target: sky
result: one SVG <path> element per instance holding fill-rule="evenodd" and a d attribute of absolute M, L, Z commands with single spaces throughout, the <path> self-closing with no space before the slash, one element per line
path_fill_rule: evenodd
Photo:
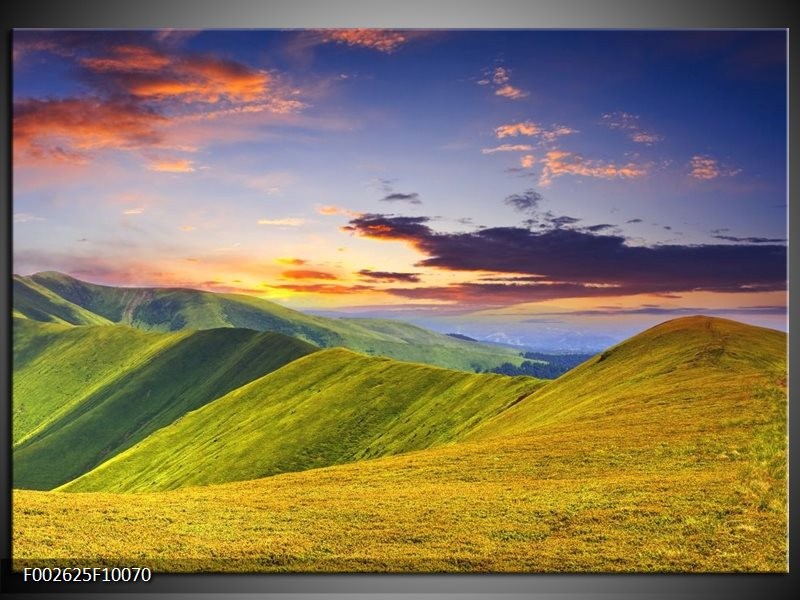
<path fill-rule="evenodd" d="M 333 315 L 394 317 L 474 337 L 549 349 L 596 349 L 677 315 L 710 314 L 786 330 L 787 220 L 786 36 L 784 31 L 358 30 L 73 31 L 16 30 L 13 37 L 13 253 L 15 274 L 54 270 L 104 285 L 185 287 L 260 296 L 292 308 Z"/>

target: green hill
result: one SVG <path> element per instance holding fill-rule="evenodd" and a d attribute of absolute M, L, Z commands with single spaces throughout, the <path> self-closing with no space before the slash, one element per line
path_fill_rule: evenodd
<path fill-rule="evenodd" d="M 68 327 L 15 318 L 13 400 L 14 424 L 14 486 L 19 488 L 50 489 L 74 478 L 134 444 L 188 412 L 317 349 L 309 344 L 283 335 L 232 328 L 171 333 L 147 333 L 121 326 Z"/>
<path fill-rule="evenodd" d="M 167 571 L 294 571 L 483 572 L 492 571 L 785 572 L 787 568 L 787 456 L 786 335 L 721 319 L 693 317 L 661 324 L 611 349 L 465 433 L 471 440 L 392 456 L 242 482 L 139 494 L 112 493 L 14 492 L 14 566 L 33 564 L 46 556 L 68 564 L 140 564 Z M 183 418 L 187 422 L 212 409 L 210 405 Z M 276 418 L 285 420 L 294 418 L 289 411 Z"/>
<path fill-rule="evenodd" d="M 625 419 L 635 410 L 636 418 L 642 419 L 642 412 L 659 411 L 665 418 L 664 427 L 670 427 L 669 416 L 677 417 L 698 410 L 707 412 L 711 407 L 720 414 L 741 409 L 750 412 L 750 407 L 739 405 L 758 393 L 756 389 L 765 376 L 776 382 L 786 375 L 786 333 L 720 318 L 693 316 L 671 320 L 647 330 L 599 354 L 572 370 L 490 422 L 483 423 L 473 434 L 475 438 L 531 431 L 557 423 Z M 709 407 L 712 398 L 715 405 Z"/>
<path fill-rule="evenodd" d="M 26 277 L 15 277 L 22 284 L 42 289 L 69 306 L 76 306 L 103 322 L 123 324 L 150 331 L 169 331 L 231 327 L 275 332 L 301 339 L 321 347 L 344 347 L 363 353 L 469 371 L 487 370 L 508 362 L 519 366 L 522 357 L 513 349 L 464 341 L 408 324 L 389 320 L 321 317 L 295 311 L 266 300 L 244 295 L 214 293 L 188 289 L 168 288 L 128 288 L 104 286 L 84 282 L 57 272 L 43 272 Z M 14 308 L 30 318 L 40 320 L 56 320 L 55 310 L 45 306 L 38 312 L 27 310 L 25 297 L 17 295 L 15 286 Z M 75 320 L 62 319 L 72 324 Z"/>
<path fill-rule="evenodd" d="M 90 325 L 111 324 L 111 321 L 80 306 L 66 300 L 46 287 L 38 284 L 34 280 L 14 275 L 13 282 L 14 313 L 16 317 L 24 317 L 38 321 L 77 325 Z"/>
<path fill-rule="evenodd" d="M 497 414 L 544 383 L 530 378 L 467 373 L 382 358 L 365 357 L 343 349 L 329 349 L 301 358 L 192 412 L 62 488 L 73 491 L 144 491 L 258 478 L 288 471 L 297 471 L 422 449 L 455 441 L 483 420 Z"/>

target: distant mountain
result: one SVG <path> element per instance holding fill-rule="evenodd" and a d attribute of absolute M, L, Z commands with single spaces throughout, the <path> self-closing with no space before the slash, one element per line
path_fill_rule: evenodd
<path fill-rule="evenodd" d="M 57 272 L 43 272 L 26 277 L 14 275 L 14 310 L 17 315 L 40 321 L 79 325 L 109 323 L 123 324 L 149 331 L 171 331 L 232 327 L 276 332 L 303 340 L 321 347 L 345 347 L 361 353 L 470 371 L 486 370 L 508 362 L 519 365 L 522 360 L 518 350 L 464 341 L 402 322 L 380 319 L 328 318 L 306 314 L 286 308 L 272 302 L 246 295 L 224 294 L 177 288 L 131 288 L 104 286 L 88 283 Z"/>
<path fill-rule="evenodd" d="M 168 333 L 147 333 L 123 326 L 96 326 L 76 327 L 41 323 L 27 319 L 14 318 L 13 393 L 14 486 L 19 488 L 50 489 L 76 477 L 193 410 L 318 348 L 302 341 L 279 334 L 232 328 Z"/>
<path fill-rule="evenodd" d="M 491 374 L 472 374 L 381 358 L 365 357 L 343 349 L 329 349 L 311 354 L 237 389 L 159 431 L 95 469 L 60 489 L 70 491 L 152 491 L 249 479 L 425 449 L 458 440 L 482 421 L 492 417 L 545 383 L 526 377 L 514 378 Z"/>

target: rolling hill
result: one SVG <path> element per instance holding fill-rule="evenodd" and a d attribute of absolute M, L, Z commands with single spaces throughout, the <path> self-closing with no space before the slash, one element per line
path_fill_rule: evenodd
<path fill-rule="evenodd" d="M 62 488 L 71 491 L 149 491 L 257 478 L 289 471 L 299 471 L 432 447 L 458 440 L 482 421 L 497 414 L 545 383 L 531 378 L 469 373 L 360 355 L 344 349 L 330 349 L 310 354 L 229 393 L 180 419 Z"/>
<path fill-rule="evenodd" d="M 147 333 L 123 326 L 94 326 L 72 327 L 14 318 L 14 364 L 13 393 L 14 436 L 14 486 L 19 488 L 50 489 L 74 478 L 139 441 L 188 412 L 297 358 L 318 350 L 315 346 L 280 334 L 232 328 L 170 333 Z"/>
<path fill-rule="evenodd" d="M 68 564 L 123 564 L 132 560 L 166 571 L 386 571 L 391 572 L 512 571 L 785 572 L 787 568 L 787 515 L 786 336 L 782 333 L 715 318 L 691 317 L 661 324 L 615 347 L 464 432 L 469 440 L 396 455 L 247 481 L 140 494 L 18 491 L 14 493 L 14 556 L 20 567 L 47 556 Z M 212 410 L 211 404 L 184 419 Z"/>
<path fill-rule="evenodd" d="M 28 276 L 14 276 L 14 308 L 18 314 L 41 321 L 65 322 L 78 325 L 87 324 L 93 319 L 98 323 L 113 323 L 126 325 L 149 331 L 171 331 L 228 327 L 276 332 L 303 340 L 321 347 L 344 347 L 364 354 L 375 355 L 469 371 L 484 371 L 508 362 L 518 365 L 523 359 L 516 350 L 457 339 L 412 325 L 392 320 L 319 317 L 292 310 L 266 300 L 246 295 L 224 294 L 177 288 L 128 288 L 104 286 L 84 282 L 58 272 L 43 272 Z"/>
<path fill-rule="evenodd" d="M 652 412 L 662 413 L 666 429 L 695 411 L 705 414 L 711 412 L 724 416 L 726 421 L 739 412 L 751 415 L 755 399 L 760 397 L 762 385 L 785 385 L 786 369 L 786 333 L 715 317 L 693 316 L 671 320 L 651 328 L 597 355 L 561 377 L 490 422 L 485 422 L 471 434 L 475 438 L 532 431 L 557 423 L 589 422 L 627 420 L 634 413 L 637 420 Z M 775 413 L 768 411 L 763 418 L 774 419 Z"/>
<path fill-rule="evenodd" d="M 33 279 L 13 276 L 13 292 L 14 316 L 27 318 L 38 321 L 77 325 L 88 325 L 111 324 L 110 320 L 64 299 L 46 287 L 38 284 Z"/>

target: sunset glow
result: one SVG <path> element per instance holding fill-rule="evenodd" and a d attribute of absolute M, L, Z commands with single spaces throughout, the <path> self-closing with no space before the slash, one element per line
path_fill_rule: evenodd
<path fill-rule="evenodd" d="M 598 346 L 676 315 L 701 312 L 786 330 L 786 37 L 783 31 L 420 31 L 350 29 L 346 30 L 230 31 L 15 31 L 13 73 L 14 273 L 57 270 L 94 283 L 130 286 L 176 286 L 260 296 L 295 308 L 404 318 L 438 330 L 520 343 L 582 331 L 595 333 Z"/>

